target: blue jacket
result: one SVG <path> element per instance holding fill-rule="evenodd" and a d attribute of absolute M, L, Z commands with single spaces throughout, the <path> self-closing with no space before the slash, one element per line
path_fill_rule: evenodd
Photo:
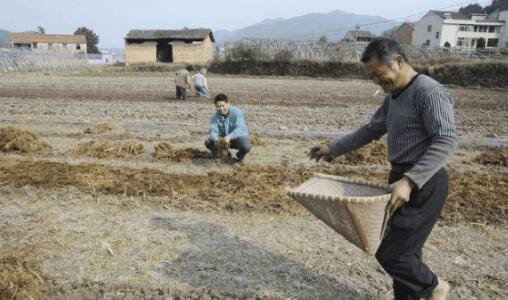
<path fill-rule="evenodd" d="M 212 115 L 210 124 L 209 139 L 215 141 L 220 137 L 224 137 L 228 136 L 233 139 L 244 137 L 248 137 L 248 131 L 245 122 L 244 116 L 242 110 L 234 106 L 230 106 L 228 115 L 224 116 L 216 112 Z"/>

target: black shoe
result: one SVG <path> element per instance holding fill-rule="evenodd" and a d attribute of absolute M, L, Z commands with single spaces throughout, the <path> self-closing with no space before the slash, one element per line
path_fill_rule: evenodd
<path fill-rule="evenodd" d="M 234 155 L 236 156 L 237 162 L 243 165 L 244 164 L 245 156 L 241 157 L 238 156 L 238 154 Z"/>

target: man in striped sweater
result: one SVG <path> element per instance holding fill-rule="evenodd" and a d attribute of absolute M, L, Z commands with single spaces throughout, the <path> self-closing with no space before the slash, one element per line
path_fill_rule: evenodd
<path fill-rule="evenodd" d="M 362 61 L 371 79 L 387 93 L 383 103 L 374 114 L 368 123 L 353 132 L 326 145 L 319 145 L 312 148 L 309 154 L 311 158 L 318 160 L 322 158 L 329 161 L 335 157 L 359 148 L 387 134 L 388 158 L 392 165 L 389 179 L 392 189 L 392 198 L 390 204 L 396 209 L 390 221 L 390 228 L 375 255 L 381 265 L 392 278 L 395 299 L 446 299 L 450 288 L 447 282 L 438 278 L 422 261 L 422 248 L 440 214 L 448 193 L 448 176 L 443 166 L 455 150 L 457 143 L 453 109 L 453 100 L 444 87 L 430 77 L 417 73 L 408 63 L 407 55 L 395 41 L 384 38 L 376 38 L 367 46 L 362 55 Z"/>

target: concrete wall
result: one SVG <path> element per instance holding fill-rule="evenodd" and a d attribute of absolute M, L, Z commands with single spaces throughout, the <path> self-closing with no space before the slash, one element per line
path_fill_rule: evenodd
<path fill-rule="evenodd" d="M 457 45 L 459 25 L 451 24 L 443 24 L 442 29 L 441 38 L 441 42 L 440 46 L 444 46 L 447 42 L 449 43 L 451 47 L 456 47 Z"/>
<path fill-rule="evenodd" d="M 126 43 L 125 48 L 125 58 L 126 64 L 147 63 L 156 63 L 156 50 L 157 42 L 145 42 L 139 44 L 135 43 L 129 44 Z"/>

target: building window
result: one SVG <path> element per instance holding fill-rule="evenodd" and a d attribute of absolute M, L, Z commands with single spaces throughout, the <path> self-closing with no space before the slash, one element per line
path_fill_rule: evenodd
<path fill-rule="evenodd" d="M 67 43 L 63 43 L 62 45 L 64 49 L 67 49 Z"/>
<path fill-rule="evenodd" d="M 459 25 L 459 31 L 467 32 L 468 31 L 475 31 L 474 26 L 467 25 L 463 24 L 464 25 Z M 484 26 L 482 26 L 477 26 L 481 28 L 482 27 Z"/>
<path fill-rule="evenodd" d="M 491 33 L 495 32 L 495 27 L 493 26 L 489 26 L 489 32 Z"/>
<path fill-rule="evenodd" d="M 487 47 L 498 47 L 499 41 L 499 39 L 488 39 L 487 43 Z"/>
<path fill-rule="evenodd" d="M 53 43 L 48 43 L 48 49 L 53 49 Z"/>
<path fill-rule="evenodd" d="M 457 42 L 457 46 L 460 47 L 466 46 L 465 45 L 465 39 L 463 38 L 458 38 Z"/>
<path fill-rule="evenodd" d="M 38 43 L 37 42 L 33 42 L 32 44 L 32 48 L 35 49 L 38 47 Z"/>
<path fill-rule="evenodd" d="M 76 50 L 81 50 L 81 46 L 78 42 L 78 44 L 76 44 Z"/>
<path fill-rule="evenodd" d="M 430 46 L 430 40 L 426 40 L 425 44 L 423 45 Z"/>
<path fill-rule="evenodd" d="M 440 32 L 436 32 L 436 33 L 435 37 L 436 35 L 436 39 L 439 39 L 440 37 Z"/>
<path fill-rule="evenodd" d="M 432 25 L 428 25 L 427 28 L 427 32 L 431 32 L 432 30 Z"/>

